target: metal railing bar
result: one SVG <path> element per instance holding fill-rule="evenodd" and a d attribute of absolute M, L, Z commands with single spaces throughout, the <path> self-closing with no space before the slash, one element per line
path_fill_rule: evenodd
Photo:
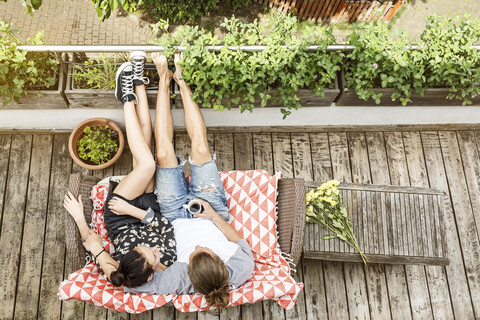
<path fill-rule="evenodd" d="M 162 46 L 150 45 L 21 45 L 16 47 L 20 50 L 26 50 L 30 52 L 104 52 L 108 53 L 123 52 L 127 52 L 135 50 L 141 50 L 147 52 L 163 51 L 166 49 Z M 239 50 L 247 52 L 256 52 L 265 50 L 268 46 L 229 46 L 228 48 L 232 50 Z M 352 51 L 356 46 L 346 45 L 330 45 L 325 49 L 328 51 Z M 214 51 L 219 51 L 226 46 L 207 46 L 208 49 Z M 308 51 L 315 51 L 323 47 L 318 45 L 308 46 Z M 176 51 L 185 51 L 187 47 L 183 46 L 175 46 Z M 289 47 L 288 45 L 283 47 Z"/>
<path fill-rule="evenodd" d="M 103 52 L 107 53 L 128 52 L 135 50 L 141 50 L 147 52 L 163 51 L 166 49 L 162 46 L 150 45 L 21 45 L 16 47 L 20 50 L 25 50 L 31 52 Z M 227 46 L 231 50 L 239 50 L 247 52 L 256 52 L 265 50 L 268 46 Z M 326 47 L 326 51 L 332 52 L 335 51 L 352 51 L 357 47 L 353 45 L 330 45 Z M 307 48 L 308 51 L 316 51 L 325 47 L 317 45 L 312 45 Z M 208 49 L 214 51 L 219 51 L 226 46 L 207 46 Z M 188 48 L 184 46 L 175 46 L 176 51 L 184 51 Z M 418 45 L 405 46 L 412 50 L 417 49 Z M 472 49 L 480 49 L 479 45 L 469 47 Z M 290 48 L 290 46 L 282 46 L 285 48 Z"/>

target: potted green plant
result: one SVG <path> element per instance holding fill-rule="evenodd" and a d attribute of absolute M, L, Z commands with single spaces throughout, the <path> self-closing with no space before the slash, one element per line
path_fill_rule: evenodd
<path fill-rule="evenodd" d="M 115 87 L 115 78 L 117 69 L 120 64 L 127 61 L 128 57 L 126 54 L 110 56 L 102 55 L 96 59 L 82 61 L 79 57 L 74 56 L 71 63 L 68 64 L 68 69 L 65 93 L 71 107 L 90 107 L 113 108 L 122 108 L 121 104 L 115 97 L 114 91 Z M 151 79 L 151 83 L 147 88 L 147 95 L 150 107 L 154 108 L 156 103 L 158 80 L 155 83 L 156 68 L 151 64 L 147 64 L 146 69 L 148 74 Z M 157 87 L 154 86 L 157 82 Z"/>
<path fill-rule="evenodd" d="M 92 118 L 84 121 L 77 126 L 72 132 L 69 139 L 69 152 L 75 162 L 82 167 L 91 170 L 97 170 L 107 168 L 116 162 L 122 154 L 124 147 L 124 136 L 119 126 L 109 119 L 101 118 Z"/>
<path fill-rule="evenodd" d="M 19 39 L 17 36 L 18 31 L 12 29 L 11 24 L 0 20 L 0 55 L 2 58 L 2 63 L 0 67 L 0 99 L 2 103 L 2 108 L 33 108 L 37 109 L 48 108 L 66 108 L 67 105 L 62 93 L 63 89 L 64 77 L 62 73 L 59 73 L 60 67 L 59 59 L 53 53 L 43 52 L 27 52 L 16 47 L 23 44 L 42 44 L 43 32 L 38 32 L 35 37 L 29 39 L 25 42 Z"/>
<path fill-rule="evenodd" d="M 435 105 L 480 104 L 480 89 L 478 75 L 480 68 L 479 51 L 470 47 L 479 39 L 480 29 L 479 20 L 441 19 L 433 15 L 427 18 L 427 25 L 415 49 L 411 49 L 413 43 L 406 33 L 391 33 L 386 24 L 381 22 L 375 22 L 359 25 L 356 30 L 350 37 L 349 44 L 357 46 L 346 58 L 342 72 L 342 83 L 346 86 L 336 105 L 345 106 L 356 106 L 380 104 L 386 106 L 411 104 L 416 106 Z"/>
<path fill-rule="evenodd" d="M 204 107 L 220 110 L 234 106 L 238 107 L 243 111 L 247 110 L 252 111 L 254 107 L 280 107 L 285 117 L 294 109 L 309 105 L 314 106 L 330 106 L 340 92 L 336 79 L 342 57 L 342 53 L 331 53 L 324 50 L 327 45 L 335 43 L 335 39 L 330 29 L 324 26 L 312 26 L 300 29 L 296 17 L 284 14 L 271 15 L 269 22 L 260 24 L 256 21 L 249 24 L 243 23 L 234 17 L 225 20 L 222 25 L 226 30 L 224 40 L 220 41 L 209 32 L 197 27 L 179 26 L 173 36 L 166 32 L 161 38 L 153 42 L 168 48 L 165 52 L 166 55 L 173 53 L 173 45 L 187 46 L 182 65 L 184 78 L 193 88 L 192 98 Z M 228 48 L 228 47 L 266 45 L 266 50 L 250 52 Z M 168 29 L 168 23 L 163 22 L 152 26 L 156 33 Z M 206 47 L 210 45 L 225 45 L 220 51 L 211 51 Z M 311 52 L 306 49 L 312 44 L 319 45 L 319 50 Z"/>

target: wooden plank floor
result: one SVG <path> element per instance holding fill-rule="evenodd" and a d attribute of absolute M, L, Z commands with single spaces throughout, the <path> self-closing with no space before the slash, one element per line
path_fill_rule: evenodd
<path fill-rule="evenodd" d="M 228 309 L 218 316 L 205 313 L 182 314 L 171 307 L 158 309 L 135 316 L 110 311 L 76 301 L 61 302 L 57 296 L 58 284 L 73 270 L 65 261 L 65 253 L 62 200 L 70 173 L 81 169 L 72 162 L 68 152 L 68 134 L 22 134 L 0 133 L 0 280 L 2 291 L 0 298 L 0 319 L 180 319 L 184 320 L 245 319 L 480 319 L 480 131 L 407 131 L 403 132 L 381 131 L 355 132 L 350 130 L 345 132 L 239 133 L 217 132 L 208 136 L 212 151 L 217 152 L 219 170 L 246 169 L 264 169 L 270 172 L 281 171 L 285 177 L 298 177 L 310 180 L 324 180 L 335 178 L 346 182 L 388 184 L 437 188 L 448 193 L 451 201 L 446 216 L 446 233 L 450 265 L 446 267 L 434 267 L 372 264 L 365 270 L 361 264 L 302 260 L 295 278 L 305 283 L 305 289 L 300 295 L 294 309 L 285 311 L 272 301 Z M 129 148 L 115 166 L 94 174 L 100 177 L 128 173 L 132 165 Z M 175 146 L 183 157 L 188 153 L 189 141 L 185 133 L 175 133 Z"/>

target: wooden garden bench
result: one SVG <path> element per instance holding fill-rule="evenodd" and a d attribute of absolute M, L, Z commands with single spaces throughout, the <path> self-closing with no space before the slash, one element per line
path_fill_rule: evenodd
<path fill-rule="evenodd" d="M 351 218 L 353 229 L 360 247 L 372 263 L 435 265 L 446 265 L 450 262 L 446 255 L 446 245 L 444 221 L 445 217 L 445 206 L 449 204 L 447 197 L 444 193 L 433 189 L 397 186 L 387 186 L 381 185 L 340 183 L 339 188 L 343 204 Z M 327 230 L 316 224 L 307 224 L 305 233 L 304 252 L 304 258 L 339 261 L 362 262 L 361 258 L 353 249 L 337 238 L 323 241 L 321 237 L 328 234 Z M 307 191 L 320 185 L 322 182 L 306 182 Z"/>

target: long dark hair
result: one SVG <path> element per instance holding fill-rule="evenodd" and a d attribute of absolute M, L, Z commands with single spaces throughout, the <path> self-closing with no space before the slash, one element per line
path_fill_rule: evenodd
<path fill-rule="evenodd" d="M 110 276 L 110 282 L 117 287 L 124 285 L 128 287 L 135 287 L 143 284 L 147 282 L 148 278 L 154 271 L 153 266 L 148 263 L 145 258 L 141 253 L 136 250 L 131 250 L 121 258 L 117 271 L 112 272 Z"/>
<path fill-rule="evenodd" d="M 224 263 L 217 255 L 213 256 L 206 252 L 198 252 L 192 259 L 189 265 L 188 274 L 195 290 L 206 296 L 206 301 L 208 305 L 215 306 L 220 309 L 225 308 L 229 302 L 229 273 Z"/>

